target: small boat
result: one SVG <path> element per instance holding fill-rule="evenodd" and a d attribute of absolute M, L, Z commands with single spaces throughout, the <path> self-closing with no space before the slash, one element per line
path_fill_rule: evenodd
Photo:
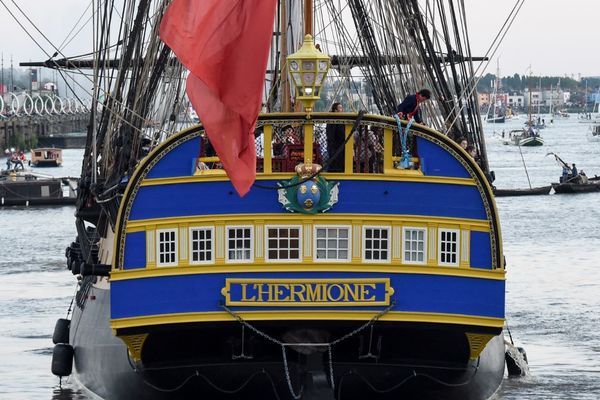
<path fill-rule="evenodd" d="M 510 131 L 509 136 L 509 140 L 504 142 L 506 144 L 510 144 L 518 146 L 540 146 L 544 144 L 543 138 L 541 136 L 538 131 L 533 128 L 528 128 L 526 129 L 514 130 Z"/>
<path fill-rule="evenodd" d="M 575 164 L 569 165 L 557 155 L 554 153 L 549 153 L 546 155 L 553 155 L 558 163 L 562 168 L 562 174 L 559 178 L 559 183 L 552 183 L 552 187 L 556 194 L 569 193 L 583 193 L 600 191 L 600 178 L 596 175 L 589 179 L 583 170 L 578 171 Z"/>
<path fill-rule="evenodd" d="M 23 205 L 27 206 L 42 205 L 60 205 L 75 204 L 76 199 L 77 179 L 73 178 L 63 178 L 45 177 L 27 172 L 3 171 L 0 177 L 0 206 L 8 206 Z"/>
<path fill-rule="evenodd" d="M 42 148 L 31 149 L 31 165 L 37 167 L 57 167 L 62 165 L 62 149 L 58 148 L 53 148 L 46 147 Z"/>
<path fill-rule="evenodd" d="M 538 195 L 545 195 L 549 194 L 552 188 L 551 184 L 546 186 L 537 187 L 531 188 L 526 188 L 504 189 L 500 189 L 494 188 L 494 193 L 495 197 L 523 196 Z"/>
<path fill-rule="evenodd" d="M 486 122 L 491 123 L 505 123 L 505 119 L 506 119 L 505 115 L 499 115 L 495 116 L 491 116 L 487 118 L 486 117 Z"/>
<path fill-rule="evenodd" d="M 584 175 L 580 174 L 568 181 L 560 183 L 552 183 L 552 186 L 556 194 L 581 193 L 595 192 L 600 191 L 600 177 L 596 176 L 592 178 L 588 178 Z"/>

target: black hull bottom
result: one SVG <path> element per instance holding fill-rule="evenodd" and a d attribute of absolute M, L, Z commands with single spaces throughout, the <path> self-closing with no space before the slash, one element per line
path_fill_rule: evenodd
<path fill-rule="evenodd" d="M 108 291 L 91 288 L 84 310 L 76 308 L 71 325 L 71 342 L 75 349 L 75 370 L 79 381 L 91 391 L 106 399 L 185 399 L 194 398 L 217 399 L 291 399 L 302 391 L 302 399 L 453 399 L 469 400 L 489 399 L 500 385 L 504 374 L 504 343 L 502 335 L 495 336 L 477 360 L 465 361 L 463 355 L 468 349 L 467 341 L 457 340 L 463 333 L 452 327 L 437 328 L 414 325 L 400 326 L 378 322 L 373 330 L 367 329 L 331 347 L 331 364 L 328 349 L 298 352 L 288 346 L 285 352 L 285 363 L 281 346 L 246 328 L 244 333 L 239 322 L 189 326 L 158 327 L 150 333 L 144 345 L 141 362 L 136 364 L 130 359 L 124 343 L 114 336 L 108 324 L 109 312 Z M 276 337 L 278 330 L 263 322 L 258 328 Z M 348 333 L 360 325 L 354 322 L 340 328 L 340 332 Z M 335 326 L 346 324 L 341 322 L 330 325 L 335 337 L 322 339 L 329 341 L 338 337 Z M 291 332 L 303 332 L 297 328 L 290 322 Z M 302 341 L 315 342 L 319 338 L 311 337 Z M 296 326 L 310 326 L 310 320 Z"/>

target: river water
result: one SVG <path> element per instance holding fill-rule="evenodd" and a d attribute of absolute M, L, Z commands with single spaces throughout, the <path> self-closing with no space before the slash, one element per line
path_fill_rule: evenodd
<path fill-rule="evenodd" d="M 514 343 L 525 348 L 529 359 L 531 374 L 524 378 L 506 378 L 497 396 L 497 400 L 600 399 L 600 274 L 598 268 L 600 257 L 600 192 L 588 194 L 498 198 L 507 268 L 507 320 Z M 66 315 L 75 287 L 75 279 L 65 267 L 64 249 L 75 237 L 73 206 L 39 208 L 23 207 L 0 208 L 0 399 L 46 399 L 63 400 L 88 399 L 73 381 L 64 383 L 62 392 L 58 387 L 58 379 L 50 374 L 52 346 L 51 337 L 56 319 Z M 579 123 L 574 115 L 569 120 L 558 120 L 541 132 L 546 144 L 535 149 L 503 145 L 497 138 L 502 131 L 520 127 L 524 120 L 486 126 L 486 140 L 491 167 L 496 173 L 496 186 L 500 188 L 529 187 L 525 167 L 533 186 L 542 186 L 558 179 L 561 169 L 547 152 L 555 152 L 568 162 L 574 162 L 590 176 L 600 173 L 600 142 L 587 141 L 589 125 Z M 58 176 L 79 176 L 83 150 L 64 150 L 64 167 L 44 170 Z"/>

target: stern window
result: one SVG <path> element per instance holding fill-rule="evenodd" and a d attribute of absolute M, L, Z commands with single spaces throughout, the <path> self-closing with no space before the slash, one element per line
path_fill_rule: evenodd
<path fill-rule="evenodd" d="M 365 227 L 363 231 L 363 258 L 365 262 L 389 262 L 390 258 L 390 244 L 389 246 L 390 229 L 386 227 Z"/>
<path fill-rule="evenodd" d="M 213 227 L 209 228 L 190 228 L 190 255 L 191 253 L 190 263 L 196 264 L 207 263 L 213 263 Z"/>
<path fill-rule="evenodd" d="M 253 258 L 253 254 L 252 250 L 253 246 L 252 241 L 252 227 L 227 227 L 227 261 L 247 262 L 251 262 Z"/>
<path fill-rule="evenodd" d="M 166 229 L 162 230 L 157 230 L 157 266 L 176 266 L 178 258 L 177 253 L 177 229 Z"/>
<path fill-rule="evenodd" d="M 439 229 L 439 265 L 447 265 L 458 266 L 459 262 L 459 234 L 458 230 L 446 229 Z"/>
<path fill-rule="evenodd" d="M 267 255 L 267 260 L 272 261 L 300 261 L 300 241 L 300 227 L 267 227 L 267 247 L 266 251 Z"/>
<path fill-rule="evenodd" d="M 318 261 L 350 261 L 350 227 L 317 227 L 315 230 L 315 259 Z"/>
<path fill-rule="evenodd" d="M 410 264 L 425 264 L 426 262 L 425 258 L 426 250 L 426 229 L 422 228 L 403 228 L 403 234 L 404 238 L 403 243 L 403 262 Z"/>

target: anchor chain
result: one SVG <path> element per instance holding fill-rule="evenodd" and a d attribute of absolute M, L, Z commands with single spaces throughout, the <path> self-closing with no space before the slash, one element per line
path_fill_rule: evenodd
<path fill-rule="evenodd" d="M 395 306 L 395 301 L 392 301 L 390 305 L 378 313 L 365 323 L 357 328 L 333 341 L 326 343 L 289 343 L 283 342 L 275 338 L 260 330 L 245 320 L 239 315 L 222 303 L 221 307 L 236 320 L 241 324 L 267 340 L 280 346 L 282 350 L 282 356 L 287 384 L 291 395 L 295 400 L 299 400 L 302 395 L 304 387 L 302 386 L 298 395 L 294 390 L 291 379 L 286 352 L 286 347 L 290 346 L 301 347 L 327 347 L 330 379 L 332 389 L 335 390 L 335 386 L 333 368 L 333 364 L 332 347 L 353 336 L 372 325 Z"/>

